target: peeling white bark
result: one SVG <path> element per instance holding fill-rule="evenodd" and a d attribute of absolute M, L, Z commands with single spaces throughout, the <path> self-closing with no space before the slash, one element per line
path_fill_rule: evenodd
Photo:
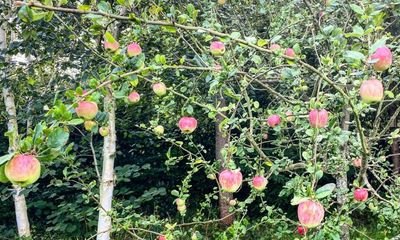
<path fill-rule="evenodd" d="M 20 186 L 13 185 L 15 192 L 13 196 L 15 208 L 15 212 L 18 231 L 19 237 L 30 237 L 30 228 L 25 197 L 21 192 Z M 8 114 L 8 121 L 7 126 L 9 132 L 12 132 L 12 137 L 10 138 L 9 149 L 9 153 L 13 152 L 17 149 L 18 143 L 18 127 L 16 115 L 16 111 L 14 99 L 14 95 L 12 93 L 9 88 L 3 87 L 3 94 L 4 102 L 6 107 L 6 111 Z"/>
<path fill-rule="evenodd" d="M 9 153 L 13 152 L 17 149 L 18 143 L 18 127 L 16 109 L 14 96 L 10 88 L 4 86 L 2 92 L 7 114 L 8 114 L 8 120 L 7 125 L 8 131 L 12 133 L 12 137 L 10 138 L 9 149 Z M 21 192 L 20 186 L 13 186 L 15 192 L 13 196 L 14 201 L 17 226 L 19 237 L 30 237 L 30 228 L 25 197 Z M 6 49 L 7 45 L 7 37 L 5 29 L 0 27 L 0 49 Z M 2 75 L 1 77 L 3 81 L 6 76 Z"/>
<path fill-rule="evenodd" d="M 104 111 L 108 113 L 109 135 L 104 138 L 103 151 L 103 157 L 102 176 L 100 186 L 100 200 L 98 225 L 97 234 L 97 240 L 110 240 L 110 233 L 112 229 L 112 220 L 109 213 L 112 209 L 112 205 L 114 182 L 114 164 L 116 149 L 116 140 L 115 117 L 116 104 L 112 92 L 111 86 L 108 85 L 107 94 L 104 99 Z"/>

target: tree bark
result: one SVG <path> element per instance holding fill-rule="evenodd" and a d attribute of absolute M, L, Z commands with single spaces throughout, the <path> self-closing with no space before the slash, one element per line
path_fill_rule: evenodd
<path fill-rule="evenodd" d="M 112 221 L 111 217 L 109 213 L 112 209 L 112 204 L 114 184 L 114 163 L 116 151 L 116 140 L 115 117 L 116 104 L 112 92 L 111 86 L 108 86 L 107 93 L 104 99 L 104 111 L 108 113 L 108 120 L 109 134 L 104 138 L 103 151 L 103 158 L 102 175 L 100 187 L 100 204 L 97 235 L 97 240 L 106 240 L 110 239 L 110 234 L 112 227 Z"/>
<path fill-rule="evenodd" d="M 391 159 L 393 163 L 393 172 L 394 174 L 398 174 L 400 171 L 400 157 L 399 140 L 400 139 L 396 138 L 394 140 L 393 138 L 393 143 L 391 145 Z M 396 129 L 397 125 L 397 119 L 395 119 L 392 123 L 391 128 L 392 130 Z M 394 107 L 390 107 L 389 110 L 389 115 L 392 116 L 396 110 L 396 108 Z M 391 87 L 392 89 L 392 86 Z"/>
<path fill-rule="evenodd" d="M 220 151 L 228 144 L 228 137 L 224 136 L 223 132 L 219 128 L 219 124 L 223 121 L 223 117 L 219 114 L 216 116 L 215 131 L 216 134 L 215 139 L 215 156 L 216 160 L 221 162 L 221 167 L 220 171 L 223 171 L 226 167 L 227 161 L 226 163 Z M 235 220 L 235 216 L 229 212 L 229 206 L 230 208 L 229 202 L 233 199 L 233 195 L 234 194 L 220 191 L 219 196 L 219 211 L 221 220 L 221 224 L 225 226 L 230 226 L 233 222 Z M 216 98 L 216 105 L 219 101 L 219 108 L 227 106 L 225 100 L 222 95 Z"/>
<path fill-rule="evenodd" d="M 347 175 L 346 166 L 342 166 L 338 172 L 335 177 L 336 178 L 337 192 L 337 200 L 339 207 L 339 212 L 347 202 L 348 183 Z M 348 131 L 349 128 L 350 114 L 346 109 L 346 105 L 343 110 L 344 116 L 342 120 L 341 127 L 343 131 Z M 341 227 L 341 235 L 340 233 L 341 240 L 348 240 L 350 239 L 349 228 L 348 224 L 344 223 Z M 343 159 L 347 159 L 348 151 L 347 146 L 343 146 Z M 347 216 L 347 213 L 344 214 Z"/>
<path fill-rule="evenodd" d="M 3 86 L 2 92 L 8 118 L 7 126 L 8 132 L 13 133 L 9 140 L 9 147 L 8 152 L 12 153 L 16 151 L 18 147 L 18 127 L 17 118 L 14 95 L 9 87 Z M 17 185 L 13 185 L 14 191 L 15 191 L 13 195 L 18 233 L 19 237 L 30 237 L 30 228 L 25 197 L 21 192 L 21 188 Z M 7 48 L 7 37 L 6 30 L 0 27 L 0 50 L 3 50 Z M 1 76 L 2 82 L 4 82 L 6 77 L 4 72 Z"/>
<path fill-rule="evenodd" d="M 104 105 L 104 110 L 108 115 L 108 120 L 109 134 L 104 138 L 103 149 L 103 155 L 102 174 L 100 186 L 100 204 L 97 234 L 97 240 L 109 240 L 112 227 L 112 219 L 109 213 L 112 209 L 113 191 L 115 182 L 114 179 L 114 165 L 116 153 L 116 142 L 117 142 L 115 125 L 116 119 L 115 113 L 116 111 L 116 104 L 111 83 L 106 86 L 107 92 L 103 101 Z M 121 30 L 121 22 L 116 22 L 112 29 L 112 33 L 115 39 L 118 41 Z M 120 11 L 120 15 L 124 15 L 127 10 L 124 6 Z"/>

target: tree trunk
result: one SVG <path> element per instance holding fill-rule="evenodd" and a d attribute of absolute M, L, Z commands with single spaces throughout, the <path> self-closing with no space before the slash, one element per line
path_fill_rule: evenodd
<path fill-rule="evenodd" d="M 393 163 L 393 172 L 394 174 L 398 174 L 400 170 L 400 159 L 399 140 L 400 139 L 396 138 L 394 140 L 393 138 L 393 143 L 391 145 L 391 159 Z M 393 106 L 389 108 L 389 115 L 392 116 L 396 110 L 397 109 Z M 392 130 L 396 129 L 397 125 L 397 119 L 395 119 L 392 123 L 391 128 Z"/>
<path fill-rule="evenodd" d="M 114 181 L 114 164 L 116 152 L 116 133 L 115 122 L 116 118 L 115 114 L 116 110 L 116 104 L 111 83 L 106 86 L 107 92 L 103 101 L 104 105 L 104 110 L 108 115 L 108 120 L 109 134 L 104 139 L 102 156 L 103 154 L 102 174 L 100 186 L 100 200 L 98 224 L 97 235 L 97 240 L 109 240 L 112 227 L 112 221 L 110 213 L 112 209 L 113 191 L 115 182 Z M 121 22 L 117 22 L 112 29 L 112 33 L 115 39 L 118 41 L 121 30 Z M 127 10 L 124 6 L 120 11 L 120 15 L 124 15 Z"/>
<path fill-rule="evenodd" d="M 12 133 L 12 137 L 10 137 L 9 150 L 8 148 L 9 153 L 16 152 L 18 145 L 18 127 L 16 109 L 14 96 L 10 88 L 3 86 L 3 97 L 6 109 L 8 116 L 8 120 L 7 127 L 8 131 Z M 15 192 L 13 196 L 14 201 L 17 226 L 19 237 L 30 237 L 30 227 L 28 218 L 26 202 L 25 197 L 21 192 L 20 186 L 14 185 L 13 186 Z M 3 50 L 7 48 L 7 37 L 5 29 L 0 27 L 0 50 Z M 3 83 L 6 77 L 4 73 L 0 76 Z"/>
<path fill-rule="evenodd" d="M 98 240 L 106 240 L 110 239 L 110 234 L 112 227 L 112 221 L 111 217 L 108 212 L 112 210 L 112 205 L 114 182 L 114 163 L 116 151 L 116 140 L 115 117 L 116 104 L 112 92 L 111 86 L 107 86 L 107 93 L 104 99 L 104 111 L 108 114 L 108 118 L 109 134 L 104 138 L 103 151 L 103 157 L 102 176 L 100 186 L 100 204 L 98 224 L 97 237 Z"/>
<path fill-rule="evenodd" d="M 215 140 L 215 157 L 217 161 L 221 161 L 221 167 L 220 171 L 224 170 L 226 166 L 226 163 L 220 151 L 228 144 L 228 137 L 223 135 L 219 128 L 219 124 L 223 121 L 223 117 L 219 114 L 216 116 L 215 131 L 216 135 Z M 233 199 L 233 195 L 234 194 L 220 191 L 219 196 L 219 211 L 222 225 L 229 226 L 234 222 L 235 216 L 232 214 L 230 217 L 229 206 L 230 208 L 229 201 Z M 216 101 L 216 105 L 220 102 L 219 108 L 227 106 L 225 100 L 221 95 Z"/>
<path fill-rule="evenodd" d="M 347 175 L 346 166 L 343 166 L 338 172 L 335 177 L 336 178 L 337 192 L 337 200 L 339 207 L 339 212 L 347 202 L 348 182 Z M 348 131 L 349 128 L 350 114 L 346 109 L 346 106 L 343 111 L 344 113 L 344 117 L 342 121 L 342 126 L 341 126 L 343 131 Z M 341 227 L 341 235 L 340 233 L 341 240 L 349 240 L 350 238 L 349 232 L 349 228 L 348 224 L 344 223 Z M 348 155 L 347 153 L 348 151 L 347 146 L 343 146 L 343 159 L 347 159 Z M 347 217 L 347 213 L 345 213 L 346 215 Z"/>

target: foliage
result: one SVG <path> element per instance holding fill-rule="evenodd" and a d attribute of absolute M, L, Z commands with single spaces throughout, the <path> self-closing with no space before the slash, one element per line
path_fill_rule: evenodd
<path fill-rule="evenodd" d="M 8 4 L 0 5 L 2 26 L 17 36 L 1 54 L 12 60 L 0 63 L 1 71 L 5 73 L 0 85 L 11 88 L 15 94 L 21 138 L 18 151 L 37 153 L 45 169 L 39 181 L 25 189 L 33 235 L 57 239 L 85 239 L 95 235 L 98 209 L 100 170 L 103 138 L 97 133 L 98 127 L 106 126 L 108 117 L 101 104 L 107 90 L 105 82 L 111 84 L 117 104 L 117 147 L 113 209 L 113 234 L 115 239 L 155 239 L 161 233 L 169 239 L 286 239 L 302 238 L 294 232 L 298 223 L 295 205 L 307 199 L 318 199 L 326 210 L 323 224 L 315 229 L 310 229 L 304 239 L 341 239 L 342 224 L 348 224 L 352 239 L 385 239 L 399 234 L 399 178 L 390 161 L 393 157 L 390 146 L 399 136 L 398 116 L 400 111 L 399 66 L 400 3 L 395 0 L 381 2 L 332 0 L 324 1 L 232 1 L 222 4 L 211 1 L 152 1 L 130 0 L 106 1 L 58 1 L 42 0 L 38 6 L 29 6 L 30 1 L 17 8 Z M 223 164 L 215 159 L 215 122 L 218 115 L 224 116 L 218 127 L 230 141 L 221 152 L 230 169 L 240 168 L 244 178 L 241 189 L 233 195 L 238 203 L 229 209 L 237 215 L 234 224 L 226 228 L 219 225 L 218 207 L 219 185 L 215 178 Z M 3 237 L 15 238 L 10 186 L 4 183 L 0 187 L 2 201 L 0 227 Z M 382 81 L 385 89 L 385 100 L 377 104 L 361 102 L 358 91 L 361 81 L 375 77 Z M 84 98 L 97 103 L 102 110 L 96 116 L 97 127 L 88 132 L 74 112 L 77 102 Z M 375 72 L 368 57 L 384 44 L 392 50 L 394 62 L 388 71 Z M 307 120 L 310 109 L 327 109 L 329 113 L 328 127 L 312 128 Z M 176 124 L 182 116 L 194 116 L 199 124 L 193 134 L 182 134 Z M 4 134 L 0 139 L 0 151 L 6 156 L 8 143 L 5 107 L 0 104 L 1 114 L 0 128 Z M 251 178 L 256 175 L 264 175 L 269 181 L 266 190 L 259 192 L 251 187 Z M 369 188 L 369 199 L 362 203 L 353 201 L 352 192 L 357 187 Z M 211 41 L 222 41 L 227 49 L 223 55 L 213 56 L 208 49 Z M 141 54 L 131 58 L 126 55 L 126 46 L 132 42 L 138 42 L 143 50 Z M 161 81 L 168 87 L 166 95 L 159 97 L 152 92 L 151 85 Z M 177 197 L 185 199 L 188 209 L 182 216 L 176 209 L 174 201 Z M 117 52 L 105 51 L 103 41 L 118 41 L 120 46 Z M 282 120 L 277 127 L 269 127 L 266 123 L 269 115 L 278 114 Z M 141 98 L 138 104 L 129 104 L 127 97 L 132 90 L 140 93 Z M 296 59 L 284 57 L 284 48 L 294 48 Z M 363 157 L 362 169 L 352 166 L 353 159 Z M 158 125 L 164 126 L 165 134 L 157 135 L 152 130 Z M 283 48 L 275 52 L 267 48 L 274 42 Z M 65 8 L 83 11 L 78 14 L 66 13 Z M 289 109 L 295 115 L 292 122 L 286 114 Z M 226 100 L 226 106 L 221 106 L 220 95 Z M 338 183 L 343 177 L 347 181 L 344 186 Z M 115 16 L 124 16 L 124 20 L 116 21 Z M 121 32 L 111 31 L 116 24 Z M 56 11 L 45 10 L 52 5 Z"/>

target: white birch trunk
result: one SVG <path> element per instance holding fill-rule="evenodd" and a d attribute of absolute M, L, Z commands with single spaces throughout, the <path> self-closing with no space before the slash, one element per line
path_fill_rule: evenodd
<path fill-rule="evenodd" d="M 21 192 L 21 188 L 15 184 L 13 187 L 15 191 L 13 196 L 15 208 L 15 212 L 18 231 L 20 237 L 30 237 L 30 228 L 25 197 Z M 16 115 L 16 111 L 14 97 L 12 93 L 9 88 L 3 87 L 3 96 L 6 109 L 8 116 L 8 124 L 7 122 L 8 131 L 12 133 L 12 138 L 10 139 L 9 150 L 10 153 L 16 151 L 18 144 L 18 128 Z"/>
<path fill-rule="evenodd" d="M 8 117 L 7 127 L 9 132 L 12 132 L 12 136 L 10 140 L 9 149 L 9 153 L 13 152 L 17 149 L 18 143 L 18 128 L 16 111 L 15 102 L 14 96 L 10 88 L 3 86 L 3 97 Z M 21 192 L 20 186 L 13 186 L 15 192 L 13 196 L 14 201 L 17 226 L 19 237 L 30 237 L 30 228 L 25 197 Z M 5 29 L 0 27 L 0 49 L 6 49 L 7 45 L 7 37 Z M 1 74 L 0 77 L 4 82 L 5 74 Z"/>
<path fill-rule="evenodd" d="M 116 140 L 115 117 L 116 104 L 112 92 L 111 86 L 108 86 L 107 93 L 104 99 L 104 111 L 108 113 L 108 117 L 109 135 L 104 138 L 103 151 L 103 157 L 102 176 L 100 186 L 100 200 L 98 225 L 97 234 L 97 240 L 109 240 L 112 227 L 112 220 L 108 212 L 112 210 L 112 205 L 114 182 L 114 164 L 116 149 Z"/>

